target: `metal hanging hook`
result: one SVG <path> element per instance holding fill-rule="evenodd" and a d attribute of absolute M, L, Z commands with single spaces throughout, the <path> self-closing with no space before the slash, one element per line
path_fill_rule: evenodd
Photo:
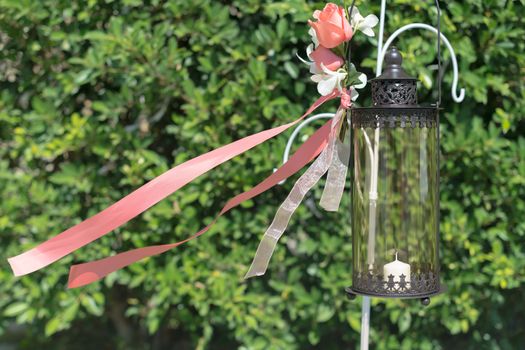
<path fill-rule="evenodd" d="M 451 95 L 454 101 L 458 103 L 463 101 L 465 96 L 465 89 L 461 87 L 459 94 L 457 92 L 457 87 L 459 78 L 459 74 L 457 60 L 454 49 L 446 37 L 441 31 L 441 11 L 439 3 L 439 0 L 435 0 L 435 2 L 437 13 L 437 28 L 423 23 L 412 23 L 404 26 L 396 30 L 387 40 L 382 48 L 378 48 L 378 60 L 377 71 L 379 75 L 382 70 L 382 66 L 385 54 L 392 42 L 402 33 L 411 29 L 425 29 L 437 34 L 437 49 L 438 71 L 437 75 L 438 95 L 437 107 L 441 104 L 441 89 L 442 81 L 441 46 L 442 41 L 450 52 L 453 69 L 453 81 L 451 89 Z M 380 31 L 383 31 L 384 21 L 381 21 L 380 26 L 381 26 Z"/>
<path fill-rule="evenodd" d="M 459 76 L 457 59 L 453 48 L 449 41 L 443 33 L 441 33 L 440 36 L 443 42 L 449 51 L 451 58 L 453 73 L 453 80 L 451 90 L 451 95 L 454 101 L 458 103 L 462 102 L 465 97 L 465 89 L 463 88 L 460 89 L 458 95 L 458 84 Z M 382 66 L 385 54 L 389 47 L 396 38 L 402 33 L 409 30 L 414 29 L 424 29 L 432 32 L 437 34 L 438 30 L 434 27 L 427 24 L 421 23 L 413 23 L 404 26 L 396 30 L 387 40 L 384 45 L 384 47 L 379 54 L 380 60 L 378 72 L 382 72 Z"/>

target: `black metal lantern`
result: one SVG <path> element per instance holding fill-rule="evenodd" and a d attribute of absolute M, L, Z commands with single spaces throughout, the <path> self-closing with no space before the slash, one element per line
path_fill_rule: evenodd
<path fill-rule="evenodd" d="M 393 48 L 386 53 L 384 73 L 371 81 L 373 107 L 351 108 L 352 143 L 353 154 L 351 158 L 352 180 L 351 202 L 353 247 L 353 284 L 347 291 L 351 297 L 357 294 L 378 297 L 421 298 L 425 305 L 429 302 L 429 297 L 441 291 L 438 247 L 439 231 L 439 109 L 437 105 L 425 106 L 417 105 L 417 80 L 407 75 L 401 66 L 403 58 L 397 49 Z"/>

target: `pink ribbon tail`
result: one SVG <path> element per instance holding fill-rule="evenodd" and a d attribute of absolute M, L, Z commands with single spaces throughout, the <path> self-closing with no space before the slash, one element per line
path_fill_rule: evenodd
<path fill-rule="evenodd" d="M 264 234 L 248 272 L 245 276 L 245 279 L 263 275 L 266 271 L 270 260 L 276 247 L 278 241 L 283 234 L 287 227 L 291 217 L 302 201 L 304 197 L 326 172 L 332 162 L 332 157 L 334 154 L 335 142 L 337 138 L 337 132 L 341 116 L 344 110 L 339 109 L 332 121 L 332 125 L 328 145 L 314 162 L 307 170 L 297 181 L 288 196 L 278 209 L 273 221 Z"/>
<path fill-rule="evenodd" d="M 175 167 L 152 180 L 104 210 L 48 240 L 34 248 L 14 257 L 8 259 L 15 276 L 24 275 L 36 271 L 54 262 L 119 227 L 206 172 L 242 153 L 278 135 L 296 124 L 325 102 L 338 96 L 339 92 L 335 89 L 332 94 L 319 98 L 307 111 L 303 116 L 290 123 L 251 135 L 192 159 Z"/>
<path fill-rule="evenodd" d="M 110 273 L 122 268 L 147 257 L 163 253 L 203 234 L 213 226 L 219 217 L 227 212 L 241 203 L 254 197 L 264 192 L 290 176 L 297 172 L 317 156 L 326 146 L 331 129 L 332 121 L 329 121 L 304 143 L 289 160 L 274 173 L 257 185 L 248 191 L 244 192 L 229 200 L 213 221 L 207 226 L 195 234 L 184 240 L 176 243 L 159 245 L 135 249 L 99 260 L 71 266 L 68 285 L 69 288 L 74 288 L 89 284 L 102 278 Z"/>

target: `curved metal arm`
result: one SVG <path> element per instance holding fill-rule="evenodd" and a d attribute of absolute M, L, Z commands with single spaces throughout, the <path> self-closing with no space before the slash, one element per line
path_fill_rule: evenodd
<path fill-rule="evenodd" d="M 283 164 L 288 161 L 290 152 L 294 141 L 298 135 L 301 130 L 310 123 L 319 119 L 329 119 L 334 117 L 336 115 L 333 113 L 321 113 L 309 117 L 299 124 L 294 130 L 287 142 L 283 156 Z M 287 180 L 283 180 L 278 184 L 282 184 Z M 278 169 L 274 168 L 274 172 Z"/>
<path fill-rule="evenodd" d="M 283 164 L 287 162 L 289 158 L 289 154 L 291 150 L 291 148 L 295 139 L 301 130 L 302 129 L 309 124 L 314 121 L 320 119 L 329 119 L 334 117 L 336 115 L 333 113 L 320 113 L 307 118 L 296 127 L 290 137 L 286 145 L 285 150 L 283 156 Z"/>
<path fill-rule="evenodd" d="M 382 70 L 382 66 L 385 54 L 389 47 L 396 38 L 402 33 L 409 30 L 414 29 L 425 29 L 437 34 L 437 29 L 427 24 L 421 23 L 413 23 L 404 26 L 396 30 L 387 40 L 382 48 L 379 53 L 378 74 L 380 74 Z M 453 80 L 451 90 L 451 94 L 454 101 L 458 103 L 463 101 L 465 96 L 465 89 L 461 88 L 458 96 L 457 89 L 459 75 L 457 59 L 454 50 L 449 41 L 443 33 L 441 33 L 441 38 L 443 42 L 450 52 L 452 64 L 453 72 Z"/>

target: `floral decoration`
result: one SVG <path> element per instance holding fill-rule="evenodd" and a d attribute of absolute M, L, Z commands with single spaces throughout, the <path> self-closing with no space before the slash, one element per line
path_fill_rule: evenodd
<path fill-rule="evenodd" d="M 316 83 L 318 92 L 323 96 L 329 96 L 335 89 L 342 93 L 347 88 L 353 102 L 358 96 L 357 90 L 366 86 L 367 78 L 365 74 L 358 72 L 353 64 L 346 62 L 345 57 L 348 50 L 349 42 L 358 31 L 370 37 L 374 36 L 373 27 L 377 25 L 379 21 L 376 15 L 371 14 L 364 17 L 354 5 L 353 9 L 341 7 L 333 3 L 327 3 L 322 11 L 318 10 L 314 11 L 313 16 L 314 20 L 307 21 L 310 27 L 309 32 L 312 42 L 306 49 L 308 60 L 302 59 L 299 55 L 299 59 L 309 66 L 312 80 Z"/>

